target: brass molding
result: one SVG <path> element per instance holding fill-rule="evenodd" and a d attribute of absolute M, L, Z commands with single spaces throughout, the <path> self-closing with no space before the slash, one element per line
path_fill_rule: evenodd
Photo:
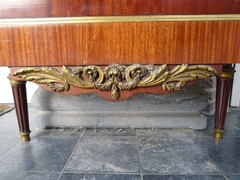
<path fill-rule="evenodd" d="M 74 17 L 68 17 L 46 18 L 33 18 L 11 19 L 1 19 L 0 22 L 0 26 L 4 26 L 9 25 L 7 26 L 22 25 L 27 25 L 48 24 L 57 24 L 88 23 L 115 23 L 136 22 L 173 22 L 194 21 L 239 21 L 240 19 L 240 14 L 217 14 L 215 15 L 151 15 L 129 16 L 96 16 Z"/>
<path fill-rule="evenodd" d="M 119 99 L 119 90 L 127 90 L 129 91 L 138 87 L 148 87 L 162 85 L 163 90 L 167 90 L 171 91 L 175 90 L 179 90 L 187 83 L 185 82 L 193 81 L 197 79 L 203 79 L 214 76 L 217 74 L 216 70 L 209 66 L 201 65 L 196 65 L 188 66 L 187 64 L 179 65 L 170 71 L 169 72 L 168 68 L 166 64 L 160 66 L 135 64 L 127 67 L 117 64 L 112 64 L 104 68 L 97 66 L 86 66 L 84 67 L 78 66 L 72 69 L 68 68 L 64 66 L 63 67 L 61 72 L 53 68 L 48 67 L 36 68 L 27 68 L 16 71 L 14 75 L 26 81 L 32 81 L 39 84 L 44 84 L 48 86 L 52 91 L 57 92 L 69 91 L 70 85 L 75 86 L 79 88 L 95 88 L 102 91 L 112 91 L 112 99 Z"/>
<path fill-rule="evenodd" d="M 30 133 L 20 133 L 21 139 L 24 143 L 25 142 L 30 141 Z"/>
<path fill-rule="evenodd" d="M 11 85 L 16 85 L 25 84 L 27 82 L 22 80 L 17 80 L 9 78 L 9 80 Z"/>

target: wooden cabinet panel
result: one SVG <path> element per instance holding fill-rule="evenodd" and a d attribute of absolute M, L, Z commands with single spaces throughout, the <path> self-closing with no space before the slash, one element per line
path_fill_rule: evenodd
<path fill-rule="evenodd" d="M 0 65 L 17 66 L 41 66 L 42 64 L 50 66 L 65 65 L 102 65 L 115 63 L 124 64 L 131 64 L 135 63 L 146 64 L 179 64 L 183 63 L 192 64 L 205 64 L 240 63 L 240 44 L 234 42 L 240 42 L 240 23 L 236 21 L 210 22 L 202 21 L 204 22 L 142 22 L 122 23 L 62 24 L 40 25 L 32 25 L 16 27 L 1 27 L 0 40 Z"/>
<path fill-rule="evenodd" d="M 232 0 L 149 0 L 145 1 L 141 0 L 116 0 L 116 15 L 150 15 L 148 14 L 157 15 L 177 15 L 184 14 L 188 15 L 193 14 L 191 15 L 206 14 L 236 14 L 240 13 L 240 1 Z"/>

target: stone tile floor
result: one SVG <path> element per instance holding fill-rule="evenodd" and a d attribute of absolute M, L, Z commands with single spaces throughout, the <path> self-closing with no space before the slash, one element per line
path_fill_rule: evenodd
<path fill-rule="evenodd" d="M 14 110 L 0 117 L 0 180 L 17 180 L 21 179 L 28 180 L 38 179 L 45 180 L 163 180 L 212 180 L 235 180 L 240 179 L 240 111 L 236 111 L 228 113 L 226 127 L 226 131 L 222 140 L 217 140 L 213 138 L 213 117 L 208 116 L 208 128 L 202 131 L 194 131 L 190 129 L 98 129 L 70 128 L 60 128 L 39 130 L 34 126 L 34 122 L 31 122 L 32 116 L 38 111 L 30 107 L 29 109 L 31 130 L 31 141 L 26 143 L 21 143 L 18 134 L 18 129 Z"/>

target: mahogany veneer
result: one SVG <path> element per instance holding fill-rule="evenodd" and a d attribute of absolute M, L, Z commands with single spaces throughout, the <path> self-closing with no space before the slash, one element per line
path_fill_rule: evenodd
<path fill-rule="evenodd" d="M 235 43 L 240 41 L 240 23 L 236 21 L 213 22 L 146 22 L 124 23 L 62 24 L 40 25 L 27 25 L 3 27 L 0 34 L 0 47 L 1 65 L 10 66 L 40 66 L 44 64 L 48 66 L 67 65 L 87 65 L 91 64 L 100 65 L 115 63 L 128 64 L 136 63 L 145 64 L 164 64 L 167 60 L 167 64 L 177 64 L 181 63 L 192 64 L 221 64 L 224 59 L 224 63 L 240 62 L 240 43 Z"/>

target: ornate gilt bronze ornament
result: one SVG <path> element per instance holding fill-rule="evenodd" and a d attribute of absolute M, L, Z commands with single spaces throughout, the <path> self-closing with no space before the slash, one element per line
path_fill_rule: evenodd
<path fill-rule="evenodd" d="M 82 67 L 78 66 L 72 69 L 63 66 L 62 72 L 50 67 L 34 68 L 26 68 L 18 71 L 14 73 L 14 75 L 26 81 L 32 81 L 39 84 L 44 84 L 48 86 L 52 91 L 58 92 L 69 91 L 70 85 L 75 86 L 81 88 L 95 88 L 102 91 L 112 91 L 112 99 L 119 99 L 119 90 L 131 90 L 138 87 L 148 87 L 162 85 L 163 90 L 180 90 L 180 88 L 184 86 L 186 82 L 192 81 L 198 79 L 203 79 L 214 76 L 217 74 L 216 70 L 209 66 L 199 65 L 189 66 L 185 64 L 176 66 L 175 68 L 169 71 L 166 64 L 160 66 L 135 64 L 128 67 L 123 66 L 118 64 L 112 64 L 104 68 L 94 65 L 90 66 Z"/>

